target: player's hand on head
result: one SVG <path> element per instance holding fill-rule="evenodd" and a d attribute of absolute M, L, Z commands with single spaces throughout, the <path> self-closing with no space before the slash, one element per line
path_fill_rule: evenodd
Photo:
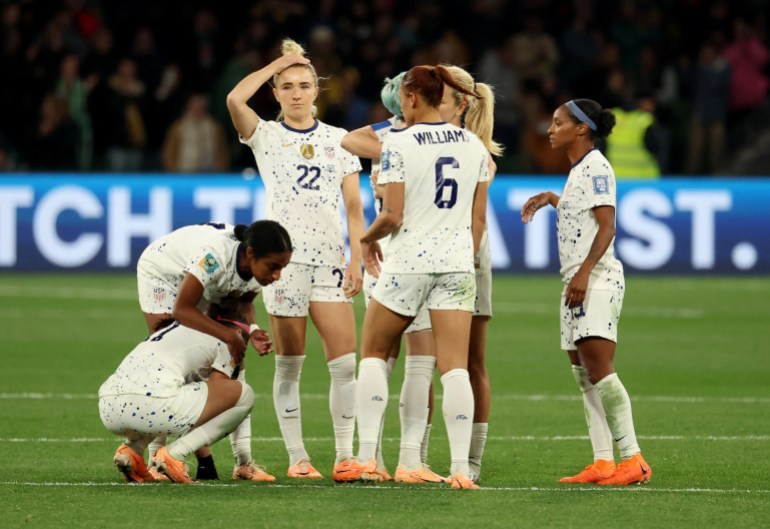
<path fill-rule="evenodd" d="M 262 356 L 266 355 L 273 351 L 272 346 L 272 342 L 266 330 L 258 329 L 252 332 L 250 336 L 250 342 L 259 355 Z"/>
<path fill-rule="evenodd" d="M 279 73 L 287 68 L 296 64 L 310 64 L 310 59 L 299 54 L 294 53 L 281 56 L 274 63 Z"/>

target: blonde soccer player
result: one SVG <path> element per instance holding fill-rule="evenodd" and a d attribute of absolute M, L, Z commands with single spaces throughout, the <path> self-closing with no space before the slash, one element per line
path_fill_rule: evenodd
<path fill-rule="evenodd" d="M 635 432 L 630 399 L 613 366 L 616 349 L 618 326 L 625 288 L 623 266 L 614 254 L 616 191 L 615 175 L 611 165 L 595 145 L 597 139 L 607 137 L 615 126 L 615 115 L 589 98 L 569 101 L 555 109 L 548 134 L 552 149 L 565 151 L 572 165 L 564 190 L 560 196 L 548 191 L 529 198 L 520 211 L 523 222 L 530 222 L 538 209 L 550 205 L 556 208 L 558 248 L 564 285 L 560 307 L 561 329 L 561 348 L 567 351 L 572 367 L 572 373 L 582 393 L 589 433 L 595 461 L 578 474 L 560 479 L 566 483 L 597 483 L 601 485 L 624 485 L 647 482 L 652 476 L 651 468 L 642 457 Z M 613 450 L 613 440 L 620 453 L 621 461 L 616 467 Z"/>
<path fill-rule="evenodd" d="M 213 222 L 182 227 L 152 242 L 142 253 L 137 264 L 137 280 L 140 306 L 151 334 L 172 320 L 222 340 L 236 359 L 242 359 L 246 346 L 239 331 L 224 326 L 208 317 L 203 311 L 211 303 L 232 305 L 250 325 L 249 339 L 260 355 L 267 354 L 271 347 L 269 336 L 255 324 L 253 301 L 262 287 L 277 280 L 290 259 L 292 248 L 290 237 L 284 228 L 275 221 L 261 220 L 246 226 Z M 251 424 L 248 416 L 230 437 L 236 463 L 231 477 L 255 481 L 275 481 L 274 477 L 254 462 L 251 456 Z M 219 479 L 209 447 L 201 447 L 196 453 L 198 464 L 196 479 Z M 164 479 L 155 469 L 154 458 L 156 451 L 167 442 L 164 436 L 160 436 L 149 445 L 150 471 L 156 479 Z M 245 370 L 242 363 L 239 367 L 239 379 L 245 381 Z"/>
<path fill-rule="evenodd" d="M 442 122 L 438 111 L 445 83 L 468 95 L 479 96 L 458 85 L 442 66 L 417 66 L 408 71 L 400 90 L 401 106 L 408 128 L 388 136 L 383 143 L 379 181 L 384 186 L 382 210 L 361 240 L 366 269 L 379 278 L 364 320 L 357 399 L 359 447 L 358 460 L 363 465 L 362 476 L 376 470 L 375 454 L 380 422 L 386 409 L 388 392 L 385 357 L 424 304 L 429 308 L 434 338 L 437 364 L 443 388 L 443 410 L 451 451 L 451 483 L 453 488 L 479 488 L 469 478 L 468 454 L 473 418 L 473 396 L 467 369 L 470 328 L 475 296 L 474 257 L 480 243 L 485 223 L 488 177 L 488 152 L 478 138 L 458 127 Z M 378 240 L 390 234 L 387 259 L 383 262 Z M 403 463 L 419 466 L 419 456 Z M 415 431 L 414 445 L 419 445 L 420 432 Z"/>
<path fill-rule="evenodd" d="M 485 228 L 479 250 L 475 257 L 477 291 L 471 327 L 468 367 L 475 403 L 473 429 L 469 455 L 470 477 L 475 483 L 480 480 L 482 460 L 487 438 L 491 399 L 491 388 L 485 360 L 487 330 L 488 324 L 492 317 L 492 273 L 491 252 L 488 233 Z M 481 98 L 470 97 L 449 85 L 445 86 L 441 105 L 439 111 L 443 120 L 454 125 L 463 127 L 477 135 L 492 156 L 500 156 L 503 152 L 503 146 L 493 140 L 494 118 L 494 93 L 491 86 L 478 82 L 464 69 L 453 65 L 445 65 L 457 84 L 469 91 L 475 91 Z M 491 156 L 489 157 L 490 186 L 495 174 L 496 166 Z"/>
<path fill-rule="evenodd" d="M 313 466 L 303 443 L 299 383 L 305 352 L 307 318 L 309 314 L 320 334 L 331 379 L 330 408 L 334 428 L 336 454 L 332 477 L 337 481 L 346 481 L 351 465 L 355 465 L 353 450 L 355 415 L 356 326 L 351 298 L 360 291 L 362 283 L 360 239 L 364 225 L 359 182 L 360 160 L 339 146 L 345 130 L 327 125 L 314 117 L 314 102 L 319 92 L 318 75 L 300 45 L 288 38 L 282 45 L 282 56 L 240 81 L 227 96 L 227 105 L 234 125 L 243 143 L 251 147 L 267 192 L 267 216 L 286 226 L 293 240 L 295 251 L 282 279 L 264 290 L 264 302 L 269 315 L 277 353 L 273 392 L 275 410 L 289 458 L 288 476 L 296 478 L 321 478 L 322 474 Z M 278 120 L 264 120 L 247 105 L 252 96 L 267 82 L 272 82 L 272 90 L 281 110 Z M 345 262 L 340 195 L 345 208 L 351 253 L 349 263 Z"/>

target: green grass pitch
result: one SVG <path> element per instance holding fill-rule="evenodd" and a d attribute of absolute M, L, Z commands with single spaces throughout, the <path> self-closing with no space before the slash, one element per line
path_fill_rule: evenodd
<path fill-rule="evenodd" d="M 557 478 L 578 471 L 592 459 L 579 393 L 570 373 L 566 355 L 558 349 L 558 298 L 561 286 L 558 277 L 497 276 L 494 285 L 494 318 L 490 325 L 487 357 L 494 392 L 480 491 L 451 491 L 447 486 L 335 485 L 330 478 L 301 483 L 284 477 L 288 462 L 270 400 L 274 362 L 253 353 L 248 357 L 247 379 L 258 395 L 252 417 L 254 458 L 279 477 L 275 484 L 232 483 L 230 447 L 226 440 L 212 447 L 222 481 L 188 486 L 169 484 L 123 485 L 110 460 L 120 440 L 101 426 L 95 392 L 119 362 L 146 334 L 136 298 L 134 277 L 127 275 L 22 275 L 0 274 L 0 528 L 96 527 L 243 527 L 256 528 L 389 527 L 496 527 L 751 528 L 770 525 L 770 278 L 698 278 L 628 277 L 616 367 L 632 398 L 639 442 L 655 474 L 650 485 L 619 488 L 560 485 Z M 317 467 L 329 477 L 333 460 L 333 436 L 328 410 L 328 377 L 315 331 L 311 327 L 301 389 L 305 443 Z M 435 470 L 446 473 L 450 454 L 440 411 L 436 412 L 429 460 Z M 385 457 L 393 471 L 398 453 L 397 401 L 391 399 L 386 420 Z M 403 363 L 398 364 L 391 382 L 391 395 L 399 393 Z M 266 326 L 264 312 L 258 300 L 258 319 Z"/>

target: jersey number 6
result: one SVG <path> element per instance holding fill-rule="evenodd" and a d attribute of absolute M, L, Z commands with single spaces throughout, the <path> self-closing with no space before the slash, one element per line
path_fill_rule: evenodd
<path fill-rule="evenodd" d="M 457 201 L 458 187 L 458 182 L 450 178 L 445 178 L 443 174 L 444 166 L 449 165 L 455 169 L 459 168 L 459 163 L 454 157 L 441 157 L 437 159 L 435 166 L 436 184 L 436 191 L 434 203 L 439 209 L 449 209 L 453 207 Z"/>

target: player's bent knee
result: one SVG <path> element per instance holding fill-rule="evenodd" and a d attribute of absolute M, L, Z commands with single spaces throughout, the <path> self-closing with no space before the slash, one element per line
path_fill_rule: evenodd
<path fill-rule="evenodd" d="M 250 411 L 254 404 L 255 396 L 252 387 L 243 381 L 239 381 L 242 387 L 240 397 L 235 406 L 238 407 L 248 408 Z"/>

